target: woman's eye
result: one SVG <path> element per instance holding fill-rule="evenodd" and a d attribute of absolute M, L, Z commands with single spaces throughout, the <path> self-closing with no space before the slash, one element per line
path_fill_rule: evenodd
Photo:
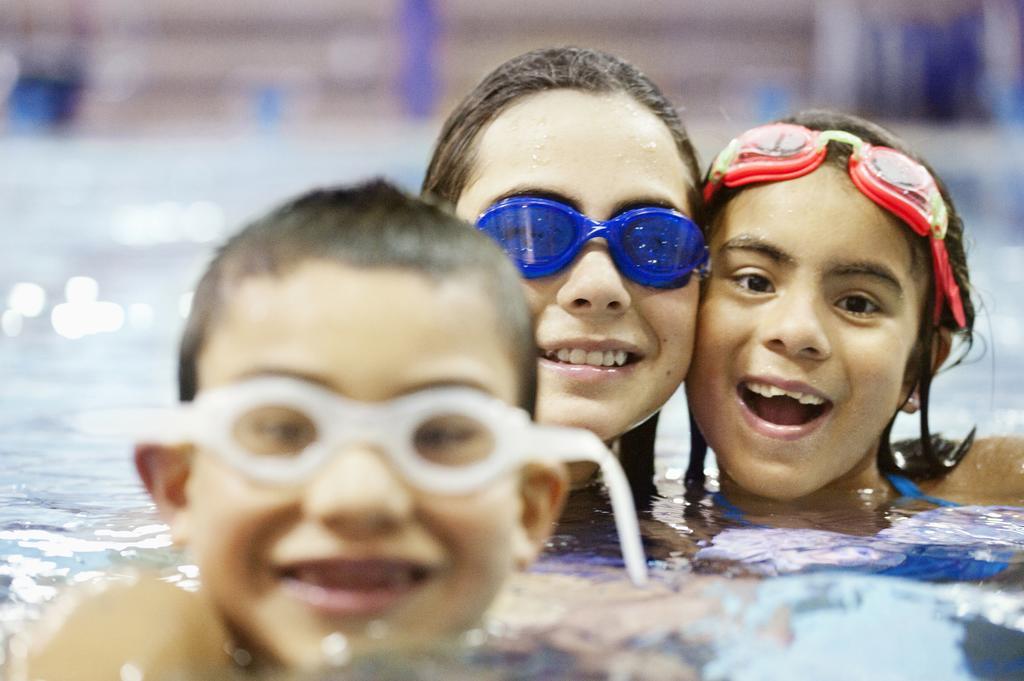
<path fill-rule="evenodd" d="M 867 297 L 859 295 L 851 295 L 843 298 L 838 301 L 838 307 L 844 311 L 857 315 L 869 315 L 880 311 L 880 307 Z"/>
<path fill-rule="evenodd" d="M 774 291 L 771 283 L 766 277 L 755 274 L 744 274 L 735 277 L 734 281 L 739 287 L 756 293 L 769 293 Z"/>

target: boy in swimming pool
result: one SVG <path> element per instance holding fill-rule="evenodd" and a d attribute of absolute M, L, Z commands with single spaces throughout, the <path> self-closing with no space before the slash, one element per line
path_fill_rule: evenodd
<path fill-rule="evenodd" d="M 474 627 L 508 575 L 538 554 L 562 505 L 567 483 L 559 459 L 593 458 L 621 477 L 610 454 L 590 432 L 534 426 L 531 421 L 536 374 L 531 321 L 515 270 L 492 242 L 453 217 L 379 182 L 353 189 L 311 192 L 257 221 L 225 244 L 199 283 L 181 347 L 179 372 L 181 408 L 163 418 L 160 437 L 136 448 L 138 470 L 177 543 L 187 547 L 201 571 L 201 587 L 196 594 L 144 580 L 83 602 L 51 635 L 38 636 L 15 678 L 124 678 L 124 665 L 147 676 L 175 669 L 209 677 L 211 669 L 243 664 L 313 669 L 379 647 L 421 647 Z M 642 579 L 643 562 L 630 557 L 634 578 Z"/>

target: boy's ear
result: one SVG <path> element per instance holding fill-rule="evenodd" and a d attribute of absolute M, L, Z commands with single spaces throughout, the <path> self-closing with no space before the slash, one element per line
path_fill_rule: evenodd
<path fill-rule="evenodd" d="M 191 472 L 192 462 L 192 451 L 189 445 L 170 446 L 147 443 L 140 443 L 135 446 L 134 456 L 136 468 L 143 483 L 156 505 L 161 517 L 170 527 L 173 540 L 177 543 L 184 543 L 188 538 L 187 520 L 188 514 L 188 499 L 186 489 Z"/>
<path fill-rule="evenodd" d="M 519 569 L 523 569 L 532 563 L 542 551 L 545 542 L 551 535 L 565 503 L 569 486 L 568 471 L 562 463 L 533 463 L 525 467 L 522 473 L 520 482 L 521 512 L 520 524 L 513 543 L 513 556 Z"/>

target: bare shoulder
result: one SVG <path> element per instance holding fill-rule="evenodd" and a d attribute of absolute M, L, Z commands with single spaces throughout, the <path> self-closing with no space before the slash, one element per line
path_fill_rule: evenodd
<path fill-rule="evenodd" d="M 225 663 L 224 646 L 227 639 L 219 620 L 201 597 L 146 575 L 127 583 L 92 584 L 72 589 L 61 596 L 38 624 L 11 643 L 12 680 L 45 679 L 52 681 L 72 678 L 86 680 L 123 678 L 121 668 L 129 662 L 146 678 L 158 677 L 169 672 L 198 669 L 210 670 Z"/>
<path fill-rule="evenodd" d="M 1004 503 L 1018 505 L 1024 504 L 1024 436 L 999 436 L 976 440 L 962 461 L 950 474 L 928 486 L 930 493 L 971 501 L 968 497 L 986 503 Z"/>

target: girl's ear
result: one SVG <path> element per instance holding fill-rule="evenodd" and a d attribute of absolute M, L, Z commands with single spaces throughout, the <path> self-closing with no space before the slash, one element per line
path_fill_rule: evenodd
<path fill-rule="evenodd" d="M 522 473 L 519 490 L 521 501 L 520 525 L 517 529 L 513 542 L 513 556 L 519 569 L 524 569 L 534 561 L 542 550 L 545 542 L 551 535 L 565 503 L 569 486 L 567 469 L 563 464 L 551 463 L 534 463 L 525 467 Z"/>
<path fill-rule="evenodd" d="M 192 469 L 192 448 L 188 445 L 170 446 L 147 443 L 140 443 L 135 446 L 134 456 L 136 468 L 144 485 L 155 503 L 162 519 L 167 523 L 171 530 L 172 537 L 176 543 L 185 543 L 188 538 L 188 504 L 187 485 Z"/>
<path fill-rule="evenodd" d="M 950 355 L 952 344 L 952 333 L 950 329 L 943 327 L 939 327 L 934 330 L 931 346 L 931 369 L 933 376 Z M 908 364 L 908 381 L 905 389 L 911 390 L 906 400 L 899 409 L 904 412 L 910 414 L 916 413 L 920 408 L 919 386 L 916 378 L 911 378 Z M 914 386 L 910 389 L 911 381 Z"/>
<path fill-rule="evenodd" d="M 935 330 L 932 346 L 932 361 L 931 365 L 933 373 L 938 371 L 950 354 L 952 345 L 952 331 L 944 327 L 940 327 Z"/>
<path fill-rule="evenodd" d="M 900 410 L 908 414 L 913 414 L 920 410 L 920 401 L 919 388 L 915 384 L 915 386 L 907 399 L 900 408 Z"/>

